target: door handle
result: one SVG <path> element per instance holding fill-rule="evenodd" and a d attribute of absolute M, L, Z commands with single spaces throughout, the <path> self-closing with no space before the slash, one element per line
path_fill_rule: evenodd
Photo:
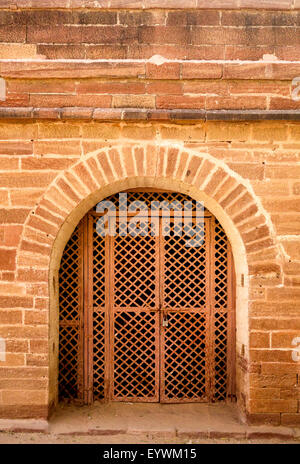
<path fill-rule="evenodd" d="M 162 314 L 162 327 L 168 327 L 168 321 L 167 312 L 163 310 L 161 302 L 158 307 L 158 309 L 154 310 L 160 314 Z"/>

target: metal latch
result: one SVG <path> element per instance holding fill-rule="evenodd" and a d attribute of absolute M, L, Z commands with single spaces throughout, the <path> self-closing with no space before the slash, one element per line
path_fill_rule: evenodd
<path fill-rule="evenodd" d="M 164 315 L 163 318 L 163 325 L 162 323 L 163 327 L 168 327 L 168 322 L 167 315 Z"/>

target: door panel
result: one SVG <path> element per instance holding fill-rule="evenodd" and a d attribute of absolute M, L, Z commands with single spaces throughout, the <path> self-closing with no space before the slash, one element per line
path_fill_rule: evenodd
<path fill-rule="evenodd" d="M 92 314 L 88 314 L 92 328 L 86 336 L 91 338 L 90 342 L 87 347 L 87 350 L 92 350 L 92 357 L 86 352 L 86 363 L 90 359 L 91 365 L 88 369 L 92 375 L 93 381 L 89 386 L 92 390 L 94 399 L 101 400 L 105 398 L 107 388 L 107 378 L 108 358 L 106 354 L 107 349 L 106 344 L 106 333 L 108 329 L 106 318 L 106 270 L 107 266 L 106 259 L 106 239 L 97 233 L 96 226 L 98 218 L 93 215 L 89 215 L 88 222 L 88 246 L 87 267 L 86 272 L 88 276 L 87 282 L 91 308 L 88 311 Z"/>
<path fill-rule="evenodd" d="M 113 348 L 113 400 L 117 401 L 154 402 L 159 401 L 159 373 L 158 342 L 159 336 L 158 313 L 150 310 L 144 311 L 135 311 L 130 310 L 116 312 L 114 317 Z"/>
<path fill-rule="evenodd" d="M 129 234 L 122 236 L 118 234 L 111 239 L 112 247 L 112 281 L 111 285 L 112 291 L 111 307 L 109 311 L 112 316 L 112 341 L 112 399 L 118 401 L 141 401 L 148 402 L 159 401 L 159 315 L 158 311 L 159 301 L 159 275 L 158 271 L 159 259 L 158 238 L 150 235 L 149 219 L 144 217 L 135 230 L 128 221 Z"/>
<path fill-rule="evenodd" d="M 209 385 L 207 381 L 209 370 L 208 331 L 210 309 L 209 300 L 210 289 L 209 272 L 209 259 L 210 251 L 206 237 L 209 230 L 209 219 L 205 218 L 202 222 L 196 222 L 196 217 L 190 216 L 179 236 L 177 236 L 176 217 L 171 217 L 167 235 L 161 238 L 161 273 L 163 281 L 162 292 L 163 323 L 161 329 L 161 402 L 180 402 L 207 401 L 209 394 Z"/>
<path fill-rule="evenodd" d="M 161 378 L 161 402 L 167 403 L 184 402 L 196 402 L 207 401 L 207 387 L 206 383 L 207 367 L 207 349 L 206 345 L 207 321 L 207 315 L 199 311 L 168 311 L 166 317 L 168 325 L 162 327 L 162 341 L 161 345 L 162 349 Z"/>
<path fill-rule="evenodd" d="M 209 227 L 208 223 L 209 219 L 205 218 L 202 224 L 198 223 L 197 238 L 192 241 L 193 239 L 188 233 L 182 232 L 181 236 L 176 236 L 175 223 L 174 218 L 170 217 L 170 229 L 167 236 L 161 237 L 161 259 L 162 261 L 161 272 L 163 283 L 162 305 L 164 309 L 181 310 L 191 310 L 195 309 L 207 311 L 209 300 L 209 252 L 207 236 L 209 232 Z M 196 244 L 196 240 L 199 246 L 189 246 L 189 244 Z M 188 220 L 193 220 L 195 226 L 195 217 Z"/>
<path fill-rule="evenodd" d="M 82 222 L 80 222 L 74 231 L 65 248 L 61 262 L 59 276 L 59 305 L 60 309 L 59 320 L 59 341 L 60 345 L 59 354 L 59 398 L 66 400 L 83 400 L 83 343 L 82 322 L 83 316 L 82 293 L 82 278 L 83 274 L 82 251 L 83 247 L 82 238 Z"/>

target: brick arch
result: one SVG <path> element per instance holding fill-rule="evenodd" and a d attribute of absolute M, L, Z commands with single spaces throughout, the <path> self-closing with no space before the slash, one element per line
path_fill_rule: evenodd
<path fill-rule="evenodd" d="M 120 189 L 142 186 L 159 186 L 168 189 L 175 183 L 186 193 L 202 192 L 202 198 L 214 208 L 210 203 L 215 203 L 220 211 L 230 219 L 240 236 L 247 254 L 261 249 L 275 246 L 275 236 L 270 219 L 255 194 L 249 182 L 233 171 L 223 162 L 216 159 L 206 153 L 198 153 L 193 149 L 184 149 L 177 145 L 133 144 L 135 145 L 116 146 L 96 151 L 66 170 L 54 180 L 39 203 L 27 218 L 24 228 L 18 256 L 25 259 L 27 253 L 35 253 L 50 258 L 53 246 L 59 232 L 64 223 L 72 228 L 87 210 L 80 204 L 84 201 L 87 208 L 106 196 L 115 192 L 114 185 L 119 184 Z M 78 212 L 75 223 L 72 214 L 77 208 Z M 36 243 L 30 247 L 30 242 Z"/>
<path fill-rule="evenodd" d="M 242 352 L 247 365 L 249 358 L 248 350 L 249 346 L 248 314 L 250 299 L 248 290 L 252 287 L 252 294 L 259 290 L 260 280 L 281 273 L 280 258 L 280 251 L 277 247 L 271 222 L 254 193 L 249 182 L 234 172 L 223 162 L 214 158 L 207 153 L 199 153 L 194 149 L 187 149 L 175 144 L 138 144 L 115 145 L 94 151 L 57 177 L 49 187 L 44 196 L 36 207 L 27 218 L 18 252 L 18 263 L 30 267 L 34 260 L 36 269 L 47 269 L 48 278 L 49 316 L 49 403 L 55 403 L 57 398 L 58 318 L 58 273 L 61 257 L 65 246 L 76 225 L 91 207 L 104 198 L 119 191 L 136 187 L 156 187 L 185 193 L 198 200 L 204 201 L 205 205 L 221 222 L 232 245 L 235 265 L 237 285 L 237 353 Z M 248 410 L 249 387 L 248 372 L 241 369 L 238 373 L 241 397 L 247 399 L 240 408 Z"/>

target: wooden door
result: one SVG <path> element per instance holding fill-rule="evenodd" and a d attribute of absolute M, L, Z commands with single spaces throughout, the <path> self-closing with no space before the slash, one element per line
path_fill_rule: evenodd
<path fill-rule="evenodd" d="M 151 236 L 150 220 L 144 216 L 139 224 L 138 234 L 130 230 L 130 223 L 128 233 L 122 237 L 118 232 L 120 228 L 118 223 L 116 236 L 111 238 L 110 243 L 111 247 L 109 269 L 110 267 L 109 286 L 111 290 L 108 312 L 111 320 L 110 337 L 112 341 L 111 346 L 111 399 L 117 401 L 152 402 L 159 401 L 159 293 L 159 237 Z"/>
<path fill-rule="evenodd" d="M 191 240 L 188 234 L 190 228 L 182 230 L 181 236 L 176 236 L 176 218 L 172 217 L 170 221 L 170 225 L 167 235 L 161 237 L 161 274 L 162 278 L 161 291 L 162 310 L 161 337 L 161 375 L 160 396 L 162 402 L 177 402 L 208 401 L 210 392 L 209 380 L 211 367 L 211 357 L 209 351 L 209 331 L 211 310 L 210 301 L 211 296 L 210 279 L 210 251 L 208 235 L 210 231 L 210 218 L 205 218 L 198 232 L 198 246 L 190 247 L 186 245 Z M 190 219 L 192 227 L 193 216 Z"/>
<path fill-rule="evenodd" d="M 100 214 L 94 209 L 83 219 L 72 236 L 63 256 L 60 274 L 60 299 L 62 316 L 60 326 L 60 389 L 62 398 L 76 398 L 88 404 L 94 400 L 109 401 L 156 402 L 207 402 L 231 399 L 234 395 L 234 350 L 235 340 L 233 294 L 233 270 L 230 246 L 224 231 L 216 219 L 206 209 L 204 220 L 196 225 L 193 207 L 189 219 L 182 232 L 178 232 L 178 218 L 172 209 L 170 214 L 159 213 L 152 224 L 150 214 L 140 217 L 138 222 L 132 221 L 133 213 L 124 218 L 119 215 L 115 225 L 115 236 L 100 236 L 97 229 Z M 133 191 L 128 193 L 128 201 L 143 201 L 150 212 L 151 201 L 192 201 L 188 196 L 169 192 Z M 196 239 L 200 243 L 191 243 L 190 228 L 199 227 Z M 115 205 L 118 213 L 118 194 L 109 198 Z M 71 343 L 68 337 L 71 332 L 76 334 Z M 69 276 L 71 268 L 73 279 Z"/>

